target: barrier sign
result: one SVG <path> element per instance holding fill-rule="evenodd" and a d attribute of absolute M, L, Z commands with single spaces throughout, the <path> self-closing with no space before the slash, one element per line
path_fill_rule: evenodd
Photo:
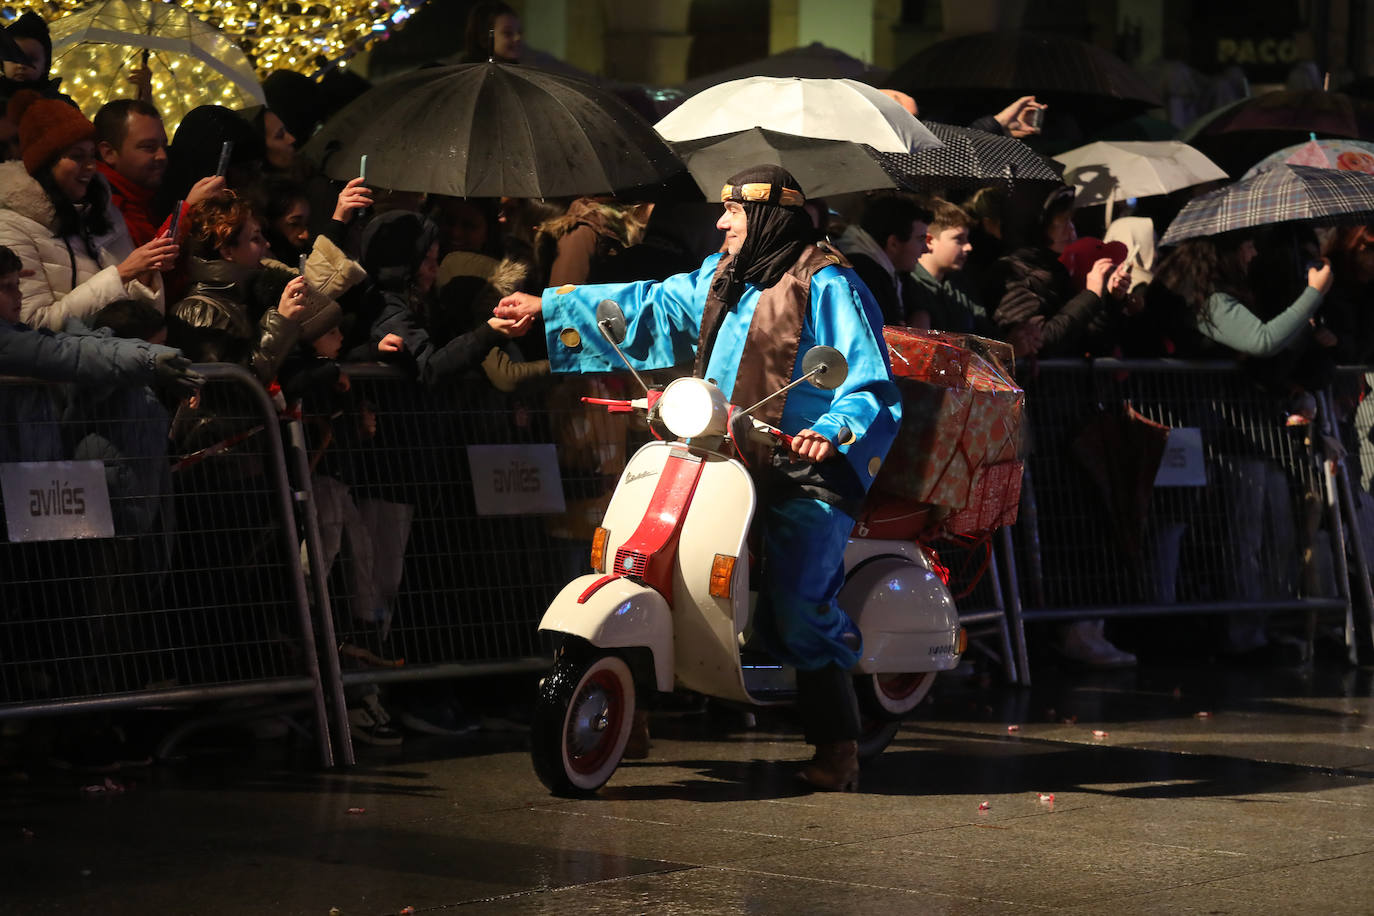
<path fill-rule="evenodd" d="M 1164 452 L 1154 483 L 1158 487 L 1205 487 L 1207 482 L 1201 428 L 1170 428 Z"/>
<path fill-rule="evenodd" d="M 479 515 L 555 514 L 566 510 L 555 445 L 550 444 L 536 445 L 467 445 L 477 511 Z"/>
<path fill-rule="evenodd" d="M 101 461 L 76 461 L 72 462 L 19 462 L 0 465 L 0 483 L 3 492 L 8 538 L 12 542 L 114 537 L 114 532 L 104 466 Z"/>

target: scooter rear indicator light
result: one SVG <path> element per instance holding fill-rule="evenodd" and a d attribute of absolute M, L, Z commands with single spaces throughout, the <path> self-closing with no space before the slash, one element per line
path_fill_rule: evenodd
<path fill-rule="evenodd" d="M 730 599 L 732 592 L 732 586 L 734 569 L 737 558 L 733 556 L 716 554 L 713 561 L 709 581 L 709 594 L 714 597 L 722 599 Z"/>
<path fill-rule="evenodd" d="M 957 639 L 957 655 L 963 655 L 967 648 L 968 636 L 966 629 L 960 626 Z"/>
<path fill-rule="evenodd" d="M 608 529 L 599 526 L 593 534 L 590 559 L 592 571 L 605 573 L 605 552 L 609 534 Z"/>

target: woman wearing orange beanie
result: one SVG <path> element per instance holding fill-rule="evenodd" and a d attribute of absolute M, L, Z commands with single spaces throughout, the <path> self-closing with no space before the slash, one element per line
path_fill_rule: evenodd
<path fill-rule="evenodd" d="M 115 300 L 133 298 L 163 306 L 159 270 L 170 269 L 177 255 L 177 245 L 165 235 L 133 250 L 121 217 L 108 209 L 109 191 L 97 176 L 93 124 L 72 106 L 25 89 L 9 100 L 8 116 L 18 127 L 21 160 L 0 163 L 0 243 L 15 252 L 31 275 L 21 279 L 21 321 L 31 326 L 61 330 L 69 318 L 85 319 Z"/>

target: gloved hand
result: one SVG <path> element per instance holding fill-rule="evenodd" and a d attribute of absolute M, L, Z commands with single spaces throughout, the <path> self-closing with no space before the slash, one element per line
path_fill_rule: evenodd
<path fill-rule="evenodd" d="M 204 376 L 190 369 L 191 361 L 174 350 L 158 353 L 154 359 L 154 376 L 158 382 L 178 386 L 189 394 L 199 390 L 206 380 Z"/>

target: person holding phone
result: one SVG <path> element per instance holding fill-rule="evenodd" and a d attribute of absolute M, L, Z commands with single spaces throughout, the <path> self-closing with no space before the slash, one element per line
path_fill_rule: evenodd
<path fill-rule="evenodd" d="M 15 252 L 32 274 L 22 280 L 24 323 L 60 331 L 69 318 L 86 319 L 112 301 L 129 298 L 151 302 L 163 309 L 161 272 L 171 268 L 178 254 L 177 243 L 163 235 L 135 248 L 129 239 L 123 220 L 109 210 L 108 189 L 96 174 L 95 126 L 73 107 L 26 90 L 12 98 L 7 115 L 18 125 L 21 160 L 0 163 L 0 243 Z"/>

